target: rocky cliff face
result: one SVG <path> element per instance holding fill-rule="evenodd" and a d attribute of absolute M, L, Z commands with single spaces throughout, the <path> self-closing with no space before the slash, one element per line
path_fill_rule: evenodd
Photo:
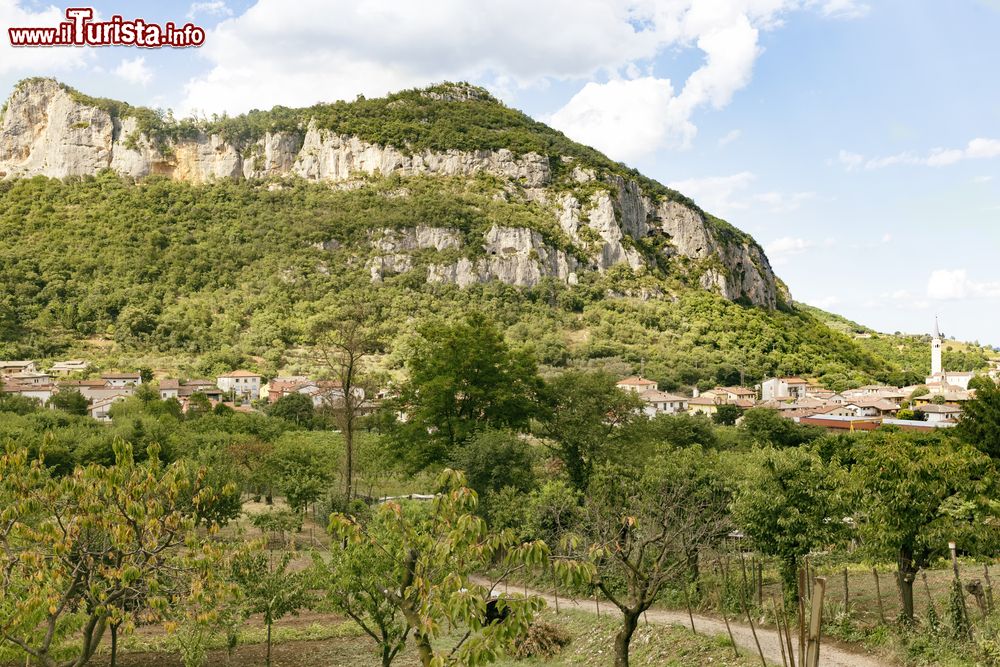
<path fill-rule="evenodd" d="M 109 111 L 86 103 L 55 81 L 34 79 L 20 84 L 9 99 L 0 126 L 0 178 L 87 176 L 108 169 L 137 180 L 155 174 L 199 184 L 218 179 L 249 180 L 297 177 L 333 183 L 355 182 L 361 176 L 473 176 L 480 173 L 492 174 L 507 185 L 498 196 L 515 197 L 546 208 L 573 246 L 573 253 L 548 243 L 537 229 L 493 225 L 485 234 L 479 248 L 463 248 L 463 239 L 453 230 L 422 226 L 401 230 L 383 230 L 373 234 L 368 268 L 373 280 L 412 269 L 414 251 L 469 251 L 455 261 L 431 262 L 426 269 L 429 282 L 452 282 L 462 286 L 492 280 L 531 287 L 547 276 L 574 285 L 581 270 L 603 271 L 623 263 L 639 273 L 674 258 L 686 258 L 686 270 L 696 270 L 698 284 L 734 300 L 741 299 L 770 308 L 791 297 L 775 277 L 761 248 L 748 237 L 722 238 L 702 212 L 679 202 L 647 195 L 636 181 L 573 166 L 569 183 L 554 183 L 549 157 L 533 153 L 517 155 L 508 150 L 412 152 L 326 131 L 312 122 L 299 133 L 284 132 L 268 133 L 248 145 L 234 146 L 218 135 L 204 134 L 162 145 L 141 134 L 135 116 L 116 117 Z M 573 185 L 591 185 L 588 195 L 575 195 Z"/>

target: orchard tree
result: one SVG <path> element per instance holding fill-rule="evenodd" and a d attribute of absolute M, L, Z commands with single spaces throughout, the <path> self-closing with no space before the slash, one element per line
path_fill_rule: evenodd
<path fill-rule="evenodd" d="M 739 456 L 743 462 L 732 507 L 733 521 L 749 538 L 754 547 L 760 552 L 777 558 L 786 595 L 793 599 L 797 588 L 797 572 L 801 558 L 815 548 L 823 546 L 839 539 L 845 530 L 843 520 L 849 511 L 845 490 L 847 476 L 837 463 L 825 463 L 819 455 L 804 448 L 777 449 L 770 447 Z"/>
<path fill-rule="evenodd" d="M 272 651 L 272 625 L 286 615 L 297 615 L 299 610 L 310 603 L 309 587 L 310 583 L 305 573 L 289 571 L 292 554 L 286 552 L 277 564 L 272 564 L 270 555 L 260 550 L 253 550 L 242 554 L 235 558 L 232 565 L 232 577 L 245 601 L 245 609 L 250 613 L 258 613 L 262 614 L 266 629 L 266 665 L 270 667 Z"/>
<path fill-rule="evenodd" d="M 725 502 L 698 488 L 698 476 L 691 467 L 694 457 L 681 461 L 665 456 L 650 460 L 641 471 L 612 464 L 605 464 L 596 468 L 584 506 L 579 539 L 568 538 L 565 543 L 576 548 L 577 557 L 589 567 L 592 584 L 620 610 L 623 624 L 614 639 L 615 667 L 629 667 L 631 640 L 643 613 L 654 604 L 665 587 L 672 582 L 681 582 L 688 563 L 689 549 L 711 543 L 725 528 Z"/>
<path fill-rule="evenodd" d="M 619 389 L 610 375 L 597 372 L 569 371 L 559 375 L 545 385 L 543 396 L 544 413 L 541 419 L 541 433 L 553 443 L 552 448 L 565 465 L 570 481 L 578 490 L 586 491 L 594 465 L 612 455 L 619 454 L 626 438 L 624 426 L 643 417 L 641 413 L 642 402 L 636 394 Z"/>
<path fill-rule="evenodd" d="M 90 661 L 110 624 L 130 628 L 138 618 L 148 621 L 160 619 L 187 577 L 210 558 L 211 550 L 201 551 L 196 530 L 199 513 L 215 503 L 215 491 L 201 485 L 201 479 L 181 463 L 163 467 L 154 447 L 146 463 L 136 463 L 130 445 L 115 442 L 115 464 L 108 466 L 90 465 L 60 479 L 53 479 L 41 460 L 28 461 L 25 449 L 9 446 L 0 460 L 0 641 L 20 648 L 30 659 L 45 667 L 79 667 Z M 79 633 L 79 641 L 68 653 L 62 649 L 73 633 Z"/>
<path fill-rule="evenodd" d="M 458 453 L 454 463 L 456 468 L 464 471 L 469 486 L 477 492 L 484 515 L 489 515 L 491 502 L 495 494 L 505 487 L 512 487 L 520 493 L 530 492 L 535 487 L 535 477 L 533 468 L 534 458 L 531 446 L 516 434 L 508 431 L 487 430 L 472 436 Z"/>
<path fill-rule="evenodd" d="M 336 513 L 331 520 L 331 531 L 338 542 L 333 550 L 328 581 L 330 603 L 353 619 L 379 645 L 384 665 L 388 665 L 411 633 L 423 667 L 451 665 L 480 665 L 494 661 L 503 648 L 526 633 L 531 620 L 543 604 L 542 599 L 500 596 L 492 603 L 499 618 L 486 614 L 491 590 L 473 581 L 471 576 L 493 566 L 506 573 L 531 566 L 542 567 L 547 563 L 548 549 L 542 541 L 519 544 L 510 530 L 491 534 L 483 520 L 474 514 L 477 497 L 459 472 L 445 470 L 439 478 L 439 491 L 429 504 L 384 502 L 366 521 Z M 458 641 L 444 648 L 444 637 L 451 626 L 466 629 Z M 567 578 L 580 576 L 582 569 L 562 562 L 558 570 Z"/>
<path fill-rule="evenodd" d="M 963 550 L 992 555 L 999 543 L 994 498 L 998 492 L 996 471 L 990 458 L 969 445 L 957 443 L 950 439 L 918 437 L 900 432 L 872 434 L 859 444 L 851 474 L 858 532 L 866 548 L 876 557 L 896 559 L 904 619 L 912 623 L 914 610 L 913 583 L 920 569 L 928 566 L 933 559 L 946 554 L 948 541 L 956 541 Z"/>
<path fill-rule="evenodd" d="M 779 411 L 769 408 L 758 408 L 748 409 L 743 415 L 743 419 L 740 428 L 754 443 L 763 446 L 771 446 L 783 448 L 794 447 L 805 444 L 822 436 L 824 432 L 821 428 L 801 425 L 780 415 Z"/>

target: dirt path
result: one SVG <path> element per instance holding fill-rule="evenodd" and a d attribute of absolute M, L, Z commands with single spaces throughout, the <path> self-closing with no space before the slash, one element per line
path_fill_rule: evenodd
<path fill-rule="evenodd" d="M 819 661 L 820 667 L 892 667 L 893 663 L 823 642 Z M 757 627 L 757 636 L 767 662 L 777 665 L 782 665 L 782 653 L 776 631 L 772 629 L 764 629 Z M 645 614 L 650 623 L 691 627 L 687 613 L 660 609 L 651 609 Z M 737 646 L 751 655 L 759 655 L 750 626 L 737 623 L 730 619 L 730 627 Z M 725 624 L 722 620 L 695 614 L 694 619 L 695 630 L 700 634 L 728 636 Z M 595 614 L 599 611 L 595 602 L 589 599 L 583 600 L 559 597 L 559 609 L 569 608 Z M 555 599 L 552 595 L 528 588 L 528 593 L 544 598 L 551 608 L 555 606 Z M 600 614 L 620 613 L 610 602 L 600 606 Z M 489 583 L 484 580 L 475 582 L 489 587 Z M 511 591 L 522 591 L 521 586 Z M 796 654 L 796 666 L 800 662 Z"/>

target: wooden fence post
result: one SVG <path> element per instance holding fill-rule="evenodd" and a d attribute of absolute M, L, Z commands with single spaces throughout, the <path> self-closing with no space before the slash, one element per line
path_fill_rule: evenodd
<path fill-rule="evenodd" d="M 939 618 L 937 615 L 937 611 L 934 604 L 932 595 L 929 586 L 926 571 L 921 572 L 926 594 L 928 601 L 928 605 L 929 613 L 932 613 L 934 617 Z"/>
<path fill-rule="evenodd" d="M 848 570 L 846 567 L 845 567 L 843 570 L 843 577 L 844 599 L 844 611 L 845 615 L 849 616 L 850 607 L 849 598 Z"/>
<path fill-rule="evenodd" d="M 984 571 L 985 589 L 987 609 L 989 613 L 992 613 L 994 605 L 992 586 L 988 565 L 984 563 Z"/>
<path fill-rule="evenodd" d="M 804 567 L 799 569 L 798 590 L 798 620 L 799 642 L 799 664 L 805 667 L 806 663 L 805 647 L 806 645 L 805 622 L 805 601 L 804 594 L 806 583 L 806 568 Z"/>
<path fill-rule="evenodd" d="M 884 609 L 880 589 L 880 585 L 879 576 L 876 568 L 872 567 L 872 573 L 874 578 L 876 593 L 876 598 L 881 622 L 884 626 L 886 622 Z"/>
<path fill-rule="evenodd" d="M 955 584 L 957 592 L 961 599 L 964 619 L 968 629 L 968 636 L 971 642 L 973 638 L 971 619 L 969 615 L 966 603 L 964 590 L 961 583 L 959 567 L 957 556 L 957 549 L 955 541 L 948 544 L 952 562 L 955 578 Z"/>
<path fill-rule="evenodd" d="M 819 663 L 821 634 L 822 610 L 823 599 L 825 593 L 826 581 L 825 577 L 816 577 L 815 582 L 814 595 L 812 601 L 812 607 L 810 621 L 806 667 L 818 667 Z"/>
<path fill-rule="evenodd" d="M 776 629 L 778 636 L 778 642 L 782 659 L 782 663 L 783 667 L 788 667 L 788 664 L 786 656 L 782 622 L 779 613 L 777 602 L 772 593 L 772 609 L 775 619 Z"/>

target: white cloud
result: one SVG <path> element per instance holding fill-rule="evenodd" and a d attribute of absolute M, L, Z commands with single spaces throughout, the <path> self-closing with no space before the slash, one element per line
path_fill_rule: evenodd
<path fill-rule="evenodd" d="M 982 176 L 978 176 L 973 179 L 973 182 L 977 184 L 982 184 L 989 183 L 994 178 L 990 175 L 984 175 Z"/>
<path fill-rule="evenodd" d="M 215 17 L 229 17 L 233 15 L 233 12 L 223 0 L 215 0 L 214 1 L 198 2 L 192 3 L 185 18 L 195 20 L 199 15 Z"/>
<path fill-rule="evenodd" d="M 971 298 L 1000 298 L 1000 282 L 978 282 L 969 278 L 965 269 L 946 270 L 940 269 L 932 271 L 927 284 L 927 296 L 932 299 L 939 300 L 961 300 Z"/>
<path fill-rule="evenodd" d="M 746 189 L 755 179 L 753 172 L 745 171 L 733 175 L 686 179 L 669 183 L 668 186 L 692 198 L 702 207 L 723 214 L 733 210 L 746 209 L 750 205 L 745 201 L 738 201 L 733 198 Z"/>
<path fill-rule="evenodd" d="M 114 72 L 115 75 L 132 84 L 137 85 L 145 86 L 151 82 L 153 78 L 153 73 L 149 66 L 147 65 L 143 56 L 139 56 L 131 59 L 123 59 Z"/>
<path fill-rule="evenodd" d="M 778 28 L 786 12 L 806 8 L 832 16 L 827 7 L 832 0 L 616 0 L 498 0 L 487 3 L 447 0 L 430 3 L 398 3 L 381 0 L 259 0 L 243 14 L 218 24 L 199 51 L 211 68 L 188 82 L 180 111 L 237 112 L 279 104 L 290 106 L 384 94 L 392 90 L 447 80 L 470 80 L 507 93 L 560 81 L 587 82 L 566 106 L 552 114 L 552 121 L 572 137 L 593 144 L 617 158 L 633 158 L 662 148 L 687 145 L 697 132 L 692 116 L 703 108 L 723 108 L 751 79 L 754 62 L 760 53 L 758 31 Z M 651 69 L 653 60 L 666 49 L 701 51 L 705 60 L 684 82 L 656 76 Z M 630 104 L 653 104 L 653 110 L 632 110 Z"/>
<path fill-rule="evenodd" d="M 767 205 L 770 210 L 777 213 L 794 211 L 798 209 L 802 203 L 815 197 L 815 193 L 806 191 L 787 194 L 776 192 L 768 192 L 754 195 L 752 199 L 757 202 Z"/>
<path fill-rule="evenodd" d="M 887 232 L 888 233 L 884 233 L 881 239 L 881 243 L 886 244 L 891 242 L 893 238 L 891 234 Z"/>
<path fill-rule="evenodd" d="M 980 159 L 989 159 L 1000 156 L 1000 140 L 985 138 L 974 138 L 963 148 L 933 148 L 925 156 L 912 151 L 907 151 L 887 156 L 869 158 L 857 153 L 841 150 L 837 161 L 850 171 L 862 168 L 869 170 L 884 168 L 897 165 L 910 165 L 940 167 L 952 165 L 965 160 Z"/>
<path fill-rule="evenodd" d="M 832 295 L 822 297 L 813 299 L 808 299 L 806 302 L 811 305 L 821 309 L 826 310 L 837 306 L 843 303 L 842 299 L 839 296 Z"/>
<path fill-rule="evenodd" d="M 870 10 L 870 6 L 866 3 L 855 0 L 821 0 L 810 4 L 818 5 L 822 14 L 828 18 L 851 19 L 860 18 L 868 14 Z"/>
<path fill-rule="evenodd" d="M 806 239 L 791 237 L 781 237 L 769 243 L 765 246 L 765 251 L 770 261 L 775 265 L 781 265 L 787 262 L 789 258 L 803 253 L 814 247 L 815 243 Z"/>
<path fill-rule="evenodd" d="M 733 129 L 718 139 L 718 143 L 719 147 L 723 147 L 735 141 L 740 138 L 742 134 L 741 130 L 737 129 Z"/>
<path fill-rule="evenodd" d="M 0 39 L 0 75 L 30 76 L 35 75 L 49 76 L 55 73 L 82 68 L 92 61 L 95 55 L 93 49 L 85 47 L 43 48 L 24 47 L 16 48 L 11 46 L 5 28 Z M 37 11 L 24 8 L 15 0 L 0 0 L 0 27 L 56 27 L 60 21 L 66 20 L 63 10 L 53 6 Z"/>

